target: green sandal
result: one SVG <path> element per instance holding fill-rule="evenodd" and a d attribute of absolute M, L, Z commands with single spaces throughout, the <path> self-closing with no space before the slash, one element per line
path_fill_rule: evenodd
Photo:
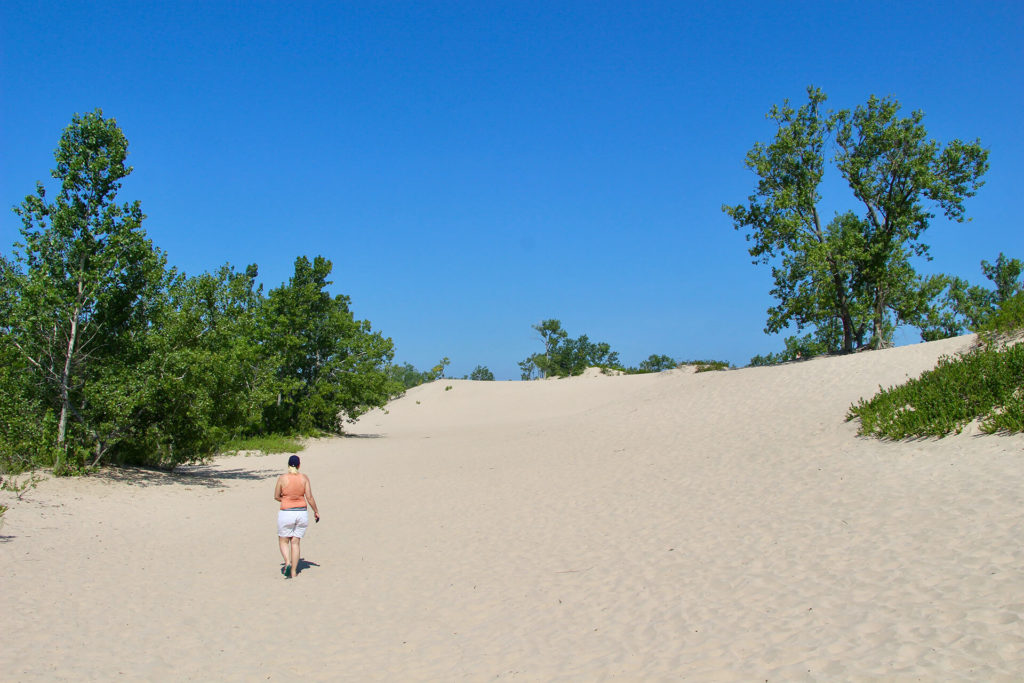
<path fill-rule="evenodd" d="M 290 565 L 286 565 L 282 568 L 281 572 L 285 579 L 291 578 L 289 574 L 289 572 L 291 567 Z"/>

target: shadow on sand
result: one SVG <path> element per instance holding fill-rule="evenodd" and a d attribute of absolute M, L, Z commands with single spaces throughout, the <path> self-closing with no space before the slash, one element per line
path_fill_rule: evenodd
<path fill-rule="evenodd" d="M 297 569 L 297 576 L 302 574 L 305 570 L 316 567 L 317 568 L 321 566 L 318 563 L 309 561 L 304 558 L 301 558 L 298 564 Z M 280 570 L 283 575 L 285 565 L 283 561 L 280 566 Z"/>
<path fill-rule="evenodd" d="M 277 476 L 279 472 L 245 468 L 215 469 L 206 465 L 180 467 L 172 472 L 162 470 L 145 468 L 107 468 L 94 474 L 96 478 L 143 487 L 152 486 L 183 485 L 201 486 L 209 488 L 223 488 L 228 481 L 247 480 L 255 481 L 271 479 Z"/>

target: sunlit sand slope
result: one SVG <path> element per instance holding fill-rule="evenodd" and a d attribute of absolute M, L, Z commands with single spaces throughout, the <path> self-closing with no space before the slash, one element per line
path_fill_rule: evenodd
<path fill-rule="evenodd" d="M 964 435 L 894 444 L 859 438 L 844 418 L 850 403 L 933 366 L 938 356 L 966 347 L 966 338 L 772 367 L 697 374 L 682 370 L 643 376 L 588 376 L 526 383 L 444 380 L 414 389 L 384 410 L 364 416 L 345 438 L 316 441 L 302 456 L 324 516 L 302 543 L 308 566 L 295 581 L 282 580 L 274 532 L 273 477 L 283 468 L 285 457 L 228 458 L 172 476 L 142 473 L 45 482 L 12 507 L 0 536 L 0 595 L 5 613 L 0 679 L 315 680 L 813 680 L 832 679 L 1015 680 L 1024 666 L 1024 438 Z"/>

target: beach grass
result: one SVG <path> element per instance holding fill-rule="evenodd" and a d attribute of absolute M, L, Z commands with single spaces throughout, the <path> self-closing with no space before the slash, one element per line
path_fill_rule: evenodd
<path fill-rule="evenodd" d="M 303 450 L 304 446 L 297 437 L 277 434 L 235 438 L 231 440 L 222 447 L 221 454 L 227 454 L 258 451 L 265 454 L 278 453 L 295 453 Z"/>

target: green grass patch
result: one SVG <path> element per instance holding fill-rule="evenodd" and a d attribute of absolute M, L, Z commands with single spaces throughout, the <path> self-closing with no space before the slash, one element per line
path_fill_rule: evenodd
<path fill-rule="evenodd" d="M 245 451 L 259 451 L 266 454 L 275 453 L 295 453 L 301 451 L 304 447 L 297 437 L 273 434 L 263 436 L 245 437 L 233 439 L 221 447 L 221 453 L 227 454 Z"/>
<path fill-rule="evenodd" d="M 861 418 L 859 434 L 891 439 L 918 437 L 940 437 L 959 432 L 972 420 L 979 419 L 981 430 L 986 433 L 1024 431 L 1024 343 L 1006 348 L 981 347 L 961 356 L 940 358 L 936 368 L 901 385 L 882 390 L 870 400 L 862 399 L 850 408 L 847 420 Z"/>

